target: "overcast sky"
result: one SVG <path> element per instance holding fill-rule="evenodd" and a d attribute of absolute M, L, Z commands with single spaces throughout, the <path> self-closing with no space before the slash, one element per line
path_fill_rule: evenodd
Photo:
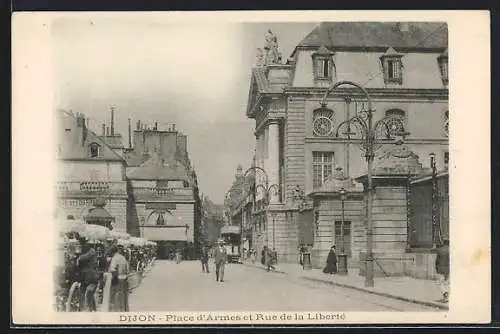
<path fill-rule="evenodd" d="M 122 134 L 127 145 L 127 118 L 131 118 L 134 127 L 137 120 L 150 124 L 157 120 L 163 129 L 174 123 L 179 130 L 188 135 L 188 150 L 198 175 L 201 192 L 217 203 L 222 203 L 225 192 L 233 181 L 236 167 L 239 163 L 245 168 L 250 166 L 254 148 L 254 121 L 246 118 L 245 114 L 250 82 L 250 73 L 255 60 L 256 49 L 264 45 L 266 30 L 271 29 L 277 36 L 285 60 L 296 46 L 318 23 L 220 23 L 170 22 L 158 19 L 152 20 L 121 18 L 70 18 L 56 20 L 53 26 L 53 58 L 55 107 L 84 113 L 90 120 L 90 128 L 100 133 L 100 125 L 105 121 L 109 125 L 109 109 L 111 105 L 116 106 L 115 131 Z"/>

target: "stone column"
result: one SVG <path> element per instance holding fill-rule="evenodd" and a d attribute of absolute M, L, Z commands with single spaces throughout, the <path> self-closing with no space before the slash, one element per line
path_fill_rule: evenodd
<path fill-rule="evenodd" d="M 373 184 L 374 188 L 373 205 L 373 238 L 374 270 L 375 276 L 385 276 L 404 275 L 405 269 L 407 237 L 407 196 L 406 188 L 408 177 L 419 174 L 422 169 L 417 156 L 407 148 L 403 146 L 397 146 L 396 148 L 388 152 L 376 162 L 373 172 Z M 366 258 L 366 243 L 360 254 L 361 262 Z M 360 263 L 360 276 L 365 274 L 365 264 Z M 357 179 L 366 185 L 367 179 L 365 175 Z"/>
<path fill-rule="evenodd" d="M 266 166 L 266 170 L 268 175 L 269 181 L 269 185 L 275 184 L 279 186 L 279 125 L 277 121 L 274 121 L 269 124 L 268 137 L 268 157 Z M 273 187 L 270 192 L 270 202 L 275 203 L 279 202 L 279 195 L 277 191 L 277 187 Z"/>

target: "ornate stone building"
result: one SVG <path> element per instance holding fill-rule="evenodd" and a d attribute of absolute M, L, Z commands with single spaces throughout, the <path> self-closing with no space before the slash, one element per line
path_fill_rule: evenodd
<path fill-rule="evenodd" d="M 338 242 L 339 203 L 334 172 L 338 167 L 342 168 L 347 188 L 354 193 L 345 204 L 350 224 L 343 224 L 343 234 L 349 238 L 350 249 L 346 249 L 352 266 L 357 266 L 366 233 L 364 229 L 364 211 L 358 212 L 358 203 L 362 208 L 364 203 L 357 184 L 351 187 L 353 179 L 366 174 L 366 164 L 360 146 L 363 140 L 362 132 L 357 129 L 338 128 L 340 123 L 355 115 L 366 116 L 367 101 L 361 91 L 349 88 L 339 88 L 329 94 L 326 100 L 328 110 L 321 109 L 320 104 L 329 86 L 342 81 L 356 82 L 365 88 L 371 97 L 374 108 L 374 122 L 386 116 L 400 117 L 408 134 L 404 139 L 405 147 L 418 157 L 424 172 L 428 166 L 428 154 L 436 153 L 437 170 L 444 170 L 448 162 L 448 80 L 447 25 L 442 23 L 332 22 L 320 24 L 297 45 L 289 58 L 283 63 L 278 48 L 278 39 L 271 32 L 252 72 L 246 116 L 255 120 L 256 152 L 256 165 L 266 171 L 269 185 L 276 184 L 280 191 L 269 193 L 269 205 L 264 205 L 264 222 L 269 227 L 274 218 L 275 243 L 281 261 L 296 261 L 299 243 L 308 244 L 312 252 L 314 265 L 318 266 L 324 262 L 329 244 Z M 406 250 L 408 242 L 406 223 L 407 210 L 406 205 L 397 209 L 379 208 L 404 212 L 404 220 L 394 219 L 404 225 L 396 238 L 389 223 L 374 236 L 375 248 L 391 247 Z M 376 146 L 376 164 L 378 158 L 393 148 L 389 144 Z M 265 184 L 263 173 L 256 173 L 256 184 Z M 256 203 L 265 201 L 265 194 L 256 191 Z M 392 257 L 388 252 L 380 251 L 379 258 Z M 260 220 L 254 215 L 254 229 Z M 399 251 L 398 261 L 406 261 Z"/>
<path fill-rule="evenodd" d="M 75 219 L 84 220 L 92 222 L 100 221 L 107 226 L 110 222 L 115 230 L 127 232 L 127 218 L 126 214 L 128 198 L 127 183 L 125 176 L 126 164 L 119 154 L 109 147 L 103 139 L 87 128 L 85 116 L 81 114 L 75 114 L 61 110 L 57 112 L 58 129 L 56 137 L 57 153 L 56 194 L 58 203 L 57 216 L 63 218 L 71 216 Z"/>
<path fill-rule="evenodd" d="M 196 174 L 190 163 L 187 148 L 187 137 L 173 127 L 165 131 L 159 130 L 157 124 L 149 128 L 138 122 L 134 135 L 134 146 L 132 147 L 131 133 L 129 125 L 129 148 L 124 148 L 119 134 L 115 134 L 113 125 L 100 137 L 86 127 L 85 115 L 59 111 L 59 132 L 57 138 L 58 169 L 57 178 L 58 216 L 85 220 L 91 223 L 102 223 L 115 229 L 158 242 L 159 257 L 167 257 L 176 249 L 181 249 L 187 258 L 196 258 L 201 242 L 201 202 Z"/>

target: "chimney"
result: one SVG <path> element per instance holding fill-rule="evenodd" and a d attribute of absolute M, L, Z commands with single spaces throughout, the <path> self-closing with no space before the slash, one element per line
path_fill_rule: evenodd
<path fill-rule="evenodd" d="M 110 135 L 110 127 L 109 126 L 107 127 L 106 136 L 108 136 Z"/>
<path fill-rule="evenodd" d="M 105 130 L 105 124 L 102 124 L 102 136 L 105 136 L 106 135 Z"/>
<path fill-rule="evenodd" d="M 128 140 L 129 148 L 132 148 L 131 137 L 131 120 L 132 119 L 128 118 Z"/>
<path fill-rule="evenodd" d="M 110 131 L 111 136 L 114 136 L 114 107 L 111 107 L 111 123 L 110 128 L 111 126 L 111 133 Z"/>
<path fill-rule="evenodd" d="M 158 129 L 158 122 L 155 121 L 154 123 L 154 127 L 153 130 L 157 131 Z"/>
<path fill-rule="evenodd" d="M 77 123 L 77 127 L 82 129 L 80 131 L 81 134 L 79 140 L 81 145 L 83 146 L 85 141 L 86 135 L 86 128 L 85 121 L 86 123 L 85 116 L 82 114 L 78 113 L 76 116 Z"/>
<path fill-rule="evenodd" d="M 141 128 L 141 122 L 139 119 L 136 123 L 136 130 L 140 130 Z"/>
<path fill-rule="evenodd" d="M 176 131 L 175 128 L 176 125 L 174 124 L 172 124 L 172 131 L 175 132 Z"/>

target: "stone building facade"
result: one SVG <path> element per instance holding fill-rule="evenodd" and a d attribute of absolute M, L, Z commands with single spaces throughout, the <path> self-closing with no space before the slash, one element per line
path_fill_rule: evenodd
<path fill-rule="evenodd" d="M 128 198 L 127 185 L 125 174 L 125 161 L 102 140 L 103 139 L 87 128 L 85 116 L 81 114 L 75 114 L 61 110 L 57 111 L 58 131 L 56 138 L 57 153 L 56 193 L 58 203 L 57 216 L 64 219 L 70 216 L 79 220 L 85 220 L 90 211 L 96 208 L 96 200 L 104 200 L 104 210 L 114 218 L 113 229 L 124 232 L 128 231 L 126 214 Z"/>
<path fill-rule="evenodd" d="M 340 123 L 356 115 L 364 117 L 368 102 L 360 90 L 340 87 L 326 97 L 327 110 L 321 109 L 320 104 L 329 86 L 342 81 L 356 82 L 365 88 L 371 97 L 374 108 L 374 122 L 386 116 L 399 117 L 409 134 L 404 139 L 406 147 L 417 156 L 424 169 L 428 166 L 427 156 L 432 152 L 436 154 L 437 170 L 443 170 L 448 162 L 448 78 L 447 25 L 439 23 L 409 23 L 335 22 L 320 24 L 298 44 L 285 63 L 278 56 L 278 38 L 271 33 L 266 39 L 265 54 L 253 68 L 246 115 L 255 121 L 256 151 L 256 165 L 266 171 L 269 184 L 276 184 L 280 191 L 270 195 L 270 204 L 262 206 L 265 214 L 259 218 L 254 215 L 254 227 L 261 218 L 267 226 L 274 220 L 275 244 L 281 261 L 296 261 L 299 243 L 308 243 L 318 264 L 324 261 L 326 244 L 335 240 L 335 221 L 339 215 L 335 191 L 331 191 L 329 196 L 315 196 L 340 166 L 346 178 L 354 179 L 366 173 L 366 164 L 360 146 L 363 140 L 360 129 L 352 129 L 348 138 L 346 128 L 338 128 Z M 350 236 L 352 263 L 358 263 L 360 246 L 355 246 L 365 233 L 359 220 L 360 215 L 354 210 L 350 230 L 343 231 Z M 381 156 L 392 148 L 390 144 L 377 146 L 376 156 Z M 306 233 L 300 224 L 312 216 L 311 231 Z M 346 204 L 348 211 L 357 206 L 353 199 Z M 256 183 L 264 183 L 265 176 L 257 176 Z M 321 213 L 327 206 L 333 214 Z M 265 198 L 257 192 L 256 202 Z M 306 240 L 304 233 L 311 235 L 313 240 Z M 406 244 L 407 236 L 403 234 L 400 238 Z"/>
<path fill-rule="evenodd" d="M 187 137 L 173 128 L 163 131 L 158 129 L 157 125 L 149 128 L 139 122 L 134 133 L 134 147 L 129 133 L 129 147 L 125 148 L 121 142 L 121 135 L 114 133 L 113 126 L 100 136 L 87 129 L 84 115 L 59 111 L 59 132 L 57 138 L 58 170 L 56 188 L 58 200 L 58 216 L 84 220 L 98 208 L 102 214 L 111 219 L 113 229 L 158 242 L 159 257 L 167 257 L 177 249 L 183 250 L 185 258 L 196 258 L 202 241 L 201 218 L 201 202 L 196 174 L 190 163 L 187 148 Z"/>

